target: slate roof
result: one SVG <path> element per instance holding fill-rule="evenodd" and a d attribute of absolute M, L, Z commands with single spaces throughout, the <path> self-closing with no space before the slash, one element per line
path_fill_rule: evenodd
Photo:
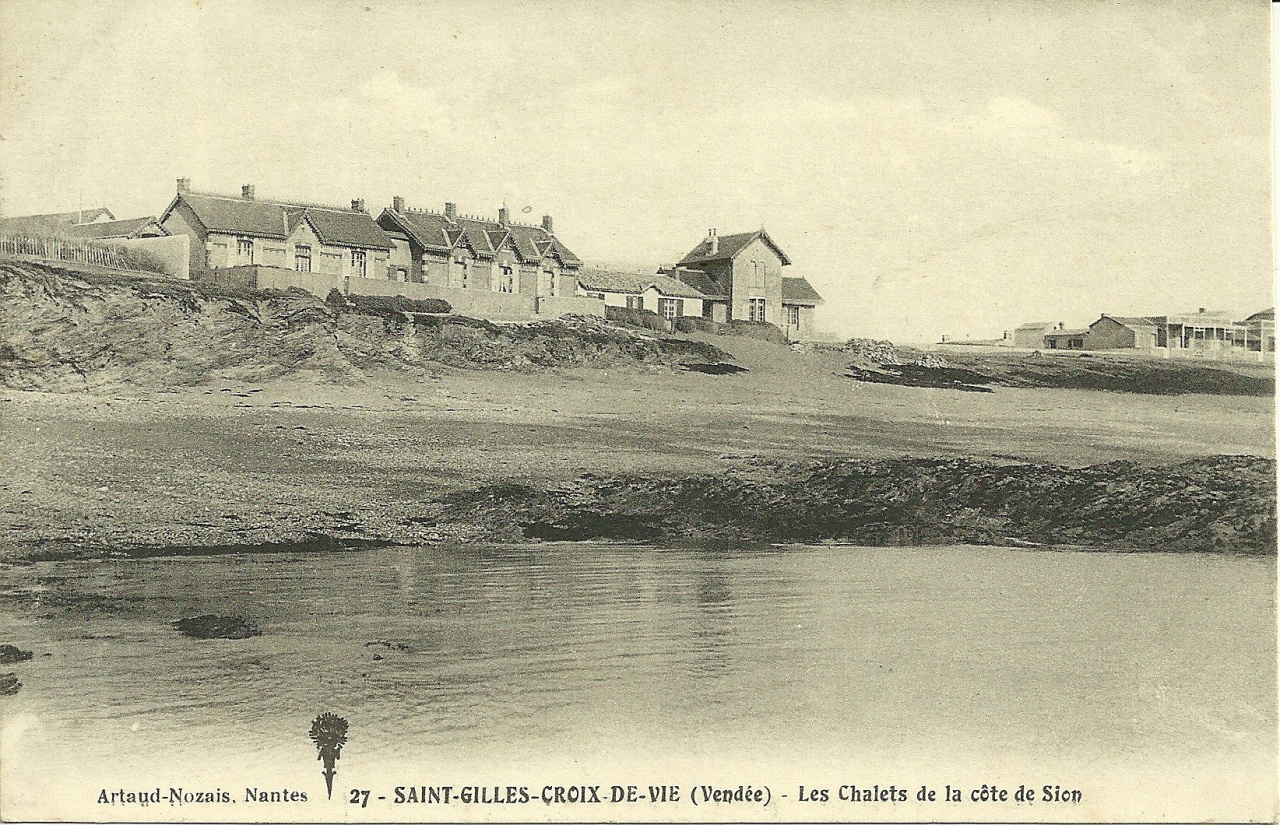
<path fill-rule="evenodd" d="M 1100 319 L 1109 319 L 1127 327 L 1134 328 L 1150 328 L 1158 325 L 1158 320 L 1151 317 L 1134 317 L 1118 316 L 1103 314 Z"/>
<path fill-rule="evenodd" d="M 1089 334 L 1089 329 L 1056 329 L 1045 333 L 1045 337 L 1077 337 Z"/>
<path fill-rule="evenodd" d="M 492 257 L 505 243 L 509 243 L 520 261 L 527 263 L 537 263 L 550 254 L 557 255 L 566 266 L 581 266 L 581 260 L 544 228 L 515 224 L 507 224 L 467 217 L 459 217 L 453 221 L 441 213 L 412 210 L 401 212 L 388 208 L 379 217 L 379 223 L 385 226 L 389 224 L 401 228 L 421 247 L 441 252 L 447 251 L 464 242 L 481 257 Z"/>
<path fill-rule="evenodd" d="M 1053 322 L 1027 322 L 1016 328 L 1016 331 L 1029 331 L 1042 330 L 1054 326 Z"/>
<path fill-rule="evenodd" d="M 115 216 L 104 206 L 79 211 L 38 215 L 22 216 L 0 219 L 0 230 L 13 232 L 32 231 L 47 231 L 92 222 L 104 216 L 113 221 Z"/>
<path fill-rule="evenodd" d="M 710 240 L 705 238 L 678 262 L 679 265 L 732 259 L 747 246 L 758 238 L 763 239 L 779 257 L 783 265 L 790 265 L 790 260 L 781 249 L 767 234 L 763 228 L 753 232 L 719 236 L 717 252 L 711 253 Z"/>
<path fill-rule="evenodd" d="M 723 285 L 710 277 L 705 271 L 694 269 L 686 269 L 677 268 L 659 271 L 672 276 L 702 293 L 705 300 L 717 300 L 726 301 L 730 299 L 727 283 Z"/>
<path fill-rule="evenodd" d="M 1274 321 L 1275 317 L 1275 308 L 1271 308 L 1253 314 L 1244 320 L 1247 322 L 1269 320 Z"/>
<path fill-rule="evenodd" d="M 804 277 L 783 277 L 781 287 L 781 299 L 783 304 L 790 304 L 816 306 L 823 303 L 823 299 Z"/>
<path fill-rule="evenodd" d="M 651 287 L 656 287 L 659 293 L 666 296 L 702 299 L 704 295 L 696 289 L 674 278 L 662 274 L 650 275 L 623 273 L 597 269 L 581 269 L 577 274 L 578 283 L 585 289 L 633 294 L 640 294 Z"/>
<path fill-rule="evenodd" d="M 151 224 L 155 224 L 157 229 L 163 234 L 168 233 L 159 225 L 155 216 L 147 216 L 138 218 L 77 225 L 65 228 L 66 233 L 76 237 L 95 239 L 129 238 L 135 233 Z"/>
<path fill-rule="evenodd" d="M 391 249 L 390 240 L 368 213 L 339 208 L 259 199 L 251 200 L 229 196 L 204 194 L 192 192 L 179 192 L 162 217 L 163 221 L 181 201 L 186 203 L 207 231 L 284 240 L 303 221 L 308 222 L 324 244 L 379 249 Z"/>

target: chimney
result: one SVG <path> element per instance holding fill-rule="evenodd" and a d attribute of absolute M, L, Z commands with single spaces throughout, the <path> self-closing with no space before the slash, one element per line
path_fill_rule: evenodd
<path fill-rule="evenodd" d="M 553 219 L 551 215 L 544 215 L 542 218 L 542 228 L 549 234 L 553 234 Z"/>
<path fill-rule="evenodd" d="M 1198 310 L 1199 314 L 1205 314 L 1207 308 L 1203 307 L 1199 307 Z"/>
<path fill-rule="evenodd" d="M 403 213 L 405 209 L 405 201 L 403 197 L 398 195 L 393 197 L 393 202 L 392 209 L 396 212 Z"/>
<path fill-rule="evenodd" d="M 255 200 L 255 189 L 253 184 L 246 184 L 242 186 L 242 198 L 246 200 Z"/>
<path fill-rule="evenodd" d="M 1065 328 L 1065 322 L 1060 321 L 1057 328 L 1060 330 L 1064 330 Z"/>
<path fill-rule="evenodd" d="M 1002 340 L 1008 340 L 1010 337 L 1010 333 L 1008 330 L 1004 330 L 1002 334 Z"/>
<path fill-rule="evenodd" d="M 715 229 L 713 227 L 709 232 L 708 238 L 709 250 L 708 254 L 713 255 L 717 254 L 719 249 L 719 243 L 718 236 Z"/>
<path fill-rule="evenodd" d="M 184 192 L 189 192 L 191 188 L 191 179 L 186 177 L 177 178 L 177 192 L 181 193 Z"/>
<path fill-rule="evenodd" d="M 498 216 L 499 214 L 498 221 L 500 225 L 505 226 L 509 223 L 509 213 L 507 207 L 504 206 L 499 209 Z"/>
<path fill-rule="evenodd" d="M 444 212 L 445 216 L 451 221 L 455 221 L 457 217 L 457 213 L 456 204 L 451 202 L 446 202 Z"/>
<path fill-rule="evenodd" d="M 364 199 L 351 199 L 351 211 L 364 213 L 365 209 Z"/>

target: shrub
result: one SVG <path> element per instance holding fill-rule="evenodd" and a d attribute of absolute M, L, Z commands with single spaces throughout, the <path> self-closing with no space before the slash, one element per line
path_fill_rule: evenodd
<path fill-rule="evenodd" d="M 651 310 L 638 310 L 621 307 L 605 306 L 605 320 L 621 325 L 656 331 L 668 331 L 667 321 Z"/>
<path fill-rule="evenodd" d="M 786 345 L 787 339 L 785 334 L 779 327 L 767 322 L 743 320 L 733 320 L 722 326 L 721 334 L 738 335 L 765 340 Z"/>
<path fill-rule="evenodd" d="M 705 318 L 696 316 L 683 316 L 675 319 L 673 325 L 675 330 L 687 333 L 698 331 L 716 334 L 720 333 L 720 324 Z"/>

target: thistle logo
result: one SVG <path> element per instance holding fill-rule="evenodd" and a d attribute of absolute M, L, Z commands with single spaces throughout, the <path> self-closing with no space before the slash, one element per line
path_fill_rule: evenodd
<path fill-rule="evenodd" d="M 336 773 L 336 762 L 340 757 L 341 750 L 347 739 L 348 721 L 334 714 L 326 712 L 316 717 L 311 726 L 309 736 L 318 749 L 318 760 L 322 761 L 324 766 L 323 774 L 325 778 L 329 799 L 332 798 L 333 779 Z"/>

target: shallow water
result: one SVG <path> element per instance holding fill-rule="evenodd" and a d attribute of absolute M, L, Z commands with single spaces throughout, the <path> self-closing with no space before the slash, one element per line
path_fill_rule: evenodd
<path fill-rule="evenodd" d="M 1029 551 L 976 547 L 904 548 L 802 547 L 727 551 L 576 545 L 513 548 L 391 549 L 317 555 L 273 555 L 51 563 L 5 571 L 7 641 L 36 652 L 35 660 L 13 666 L 25 687 L 0 701 L 5 720 L 3 773 L 13 789 L 42 771 L 98 778 L 169 768 L 187 779 L 244 784 L 247 774 L 315 778 L 318 767 L 305 731 L 319 711 L 338 712 L 352 723 L 339 781 L 421 780 L 421 771 L 554 764 L 571 773 L 608 765 L 619 777 L 698 765 L 727 777 L 749 765 L 764 775 L 878 770 L 923 782 L 992 772 L 1014 783 L 1052 775 L 1104 785 L 1116 770 L 1142 770 L 1160 778 L 1211 765 L 1241 795 L 1274 786 L 1276 743 L 1275 568 L 1274 559 Z M 252 639 L 199 641 L 181 637 L 168 623 L 202 613 L 245 615 L 264 631 Z"/>

